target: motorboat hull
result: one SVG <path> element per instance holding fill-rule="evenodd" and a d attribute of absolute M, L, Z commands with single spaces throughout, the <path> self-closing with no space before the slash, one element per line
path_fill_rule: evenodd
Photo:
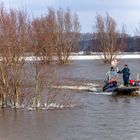
<path fill-rule="evenodd" d="M 103 91 L 104 92 L 112 92 L 112 95 L 124 95 L 139 94 L 140 92 L 140 86 L 130 86 L 132 85 L 127 86 L 117 85 L 117 82 L 113 82 L 115 83 L 109 83 L 105 85 L 104 84 Z"/>
<path fill-rule="evenodd" d="M 127 86 L 129 87 L 123 86 L 118 86 L 118 88 L 117 88 L 113 91 L 115 95 L 139 95 L 140 93 L 140 87 L 134 86 L 135 87 L 131 86 Z"/>

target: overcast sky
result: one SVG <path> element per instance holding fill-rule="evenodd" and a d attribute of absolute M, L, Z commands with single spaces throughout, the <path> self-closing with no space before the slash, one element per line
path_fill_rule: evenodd
<path fill-rule="evenodd" d="M 35 16 L 39 16 L 47 12 L 47 7 L 59 8 L 60 7 L 64 9 L 69 8 L 70 8 L 72 12 L 76 12 L 78 15 L 81 26 L 81 32 L 94 32 L 95 30 L 94 26 L 95 24 L 95 17 L 97 13 L 100 14 L 104 15 L 107 11 L 111 17 L 112 16 L 115 20 L 117 24 L 117 29 L 120 30 L 123 24 L 125 26 L 126 30 L 126 32 L 132 35 L 134 35 L 135 29 L 140 26 L 140 0 L 3 0 L 4 5 L 8 8 L 26 8 L 30 14 Z"/>

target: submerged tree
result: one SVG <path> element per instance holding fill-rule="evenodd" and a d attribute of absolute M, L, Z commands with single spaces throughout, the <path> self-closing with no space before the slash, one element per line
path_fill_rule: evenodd
<path fill-rule="evenodd" d="M 68 63 L 70 54 L 73 50 L 74 52 L 75 47 L 78 43 L 80 35 L 79 33 L 80 27 L 79 20 L 78 22 L 78 17 L 75 13 L 74 16 L 69 9 L 67 11 L 61 10 L 63 9 L 55 10 L 51 8 L 48 8 L 48 14 L 47 14 L 39 19 L 39 18 L 33 20 L 32 25 L 32 30 L 33 50 L 36 49 L 34 50 L 38 49 L 38 51 L 36 52 L 42 59 L 45 63 L 49 63 L 50 64 L 54 58 L 56 59 L 59 64 L 64 64 Z"/>
<path fill-rule="evenodd" d="M 135 35 L 134 39 L 135 47 L 134 46 L 133 51 L 138 52 L 140 51 L 140 24 L 139 27 L 137 27 L 135 31 Z"/>
<path fill-rule="evenodd" d="M 51 9 L 48 9 L 48 13 L 45 17 L 37 18 L 32 21 L 31 31 L 32 43 L 32 50 L 34 54 L 34 55 L 38 55 L 44 63 L 49 64 L 51 64 L 53 60 L 55 53 L 55 48 L 57 41 L 57 31 L 56 18 L 55 11 Z"/>
<path fill-rule="evenodd" d="M 36 108 L 40 107 L 41 101 L 45 101 L 47 105 L 55 101 L 55 97 L 60 94 L 53 93 L 51 92 L 52 88 L 50 88 L 52 83 L 55 85 L 56 79 L 53 66 L 50 64 L 54 61 L 54 57 L 59 60 L 56 62 L 63 64 L 68 62 L 68 58 L 70 54 L 77 42 L 79 34 L 78 32 L 79 26 L 77 16 L 71 17 L 70 11 L 65 12 L 60 10 L 58 13 L 52 9 L 48 9 L 48 14 L 44 17 L 33 19 L 32 23 L 28 17 L 25 11 L 21 10 L 9 9 L 9 11 L 5 10 L 2 5 L 0 8 L 0 106 L 3 107 L 10 105 L 15 108 L 31 105 Z M 61 29 L 60 27 L 61 25 L 57 19 L 61 19 L 61 16 L 60 12 L 62 12 L 62 21 L 65 26 Z M 27 61 L 27 56 L 30 56 L 28 60 Z M 45 95 L 48 98 L 44 98 Z M 49 90 L 47 89 L 49 86 Z"/>
<path fill-rule="evenodd" d="M 68 60 L 71 52 L 74 51 L 75 48 L 78 43 L 80 36 L 79 32 L 80 28 L 80 25 L 78 19 L 78 17 L 75 13 L 73 16 L 69 8 L 66 12 L 61 9 L 60 8 L 57 12 L 57 19 L 58 31 L 57 29 L 58 34 L 57 38 L 58 40 L 56 48 L 56 53 L 58 60 L 59 63 L 62 64 L 68 63 Z"/>
<path fill-rule="evenodd" d="M 110 63 L 118 54 L 120 52 L 124 49 L 125 45 L 125 32 L 123 27 L 122 26 L 122 31 L 120 33 L 116 31 L 116 23 L 114 19 L 110 16 L 107 14 L 106 13 L 106 17 L 100 16 L 102 15 L 97 15 L 96 18 L 96 27 L 97 35 L 98 47 L 99 57 L 106 63 Z"/>
<path fill-rule="evenodd" d="M 21 94 L 22 82 L 22 72 L 24 63 L 21 59 L 24 54 L 25 48 L 28 43 L 28 22 L 26 14 L 22 11 L 22 12 L 11 9 L 10 9 L 9 13 L 8 11 L 7 13 L 3 7 L 1 7 L 0 12 L 0 27 L 1 31 L 0 36 L 0 47 L 1 53 L 0 72 L 0 86 L 1 98 L 2 106 L 6 106 L 8 100 L 14 107 L 18 107 L 20 99 Z"/>

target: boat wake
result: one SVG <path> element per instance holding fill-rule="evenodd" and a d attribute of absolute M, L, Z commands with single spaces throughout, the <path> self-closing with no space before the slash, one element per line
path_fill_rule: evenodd
<path fill-rule="evenodd" d="M 90 92 L 93 94 L 98 95 L 113 95 L 113 92 L 104 92 L 102 91 L 102 87 L 101 87 L 97 84 L 89 83 L 87 83 L 83 85 L 74 85 L 76 86 L 70 85 L 63 85 L 55 86 L 51 86 L 51 88 L 65 90 L 76 90 Z"/>
<path fill-rule="evenodd" d="M 80 85 L 82 86 L 74 86 L 66 85 L 63 85 L 59 86 L 51 86 L 51 88 L 59 89 L 63 89 L 74 90 L 81 90 L 86 91 L 97 92 L 99 90 L 98 87 L 93 87 L 89 85 L 90 86 L 86 85 L 88 86 L 84 85 L 86 86 L 82 85 L 84 86 Z"/>
<path fill-rule="evenodd" d="M 113 95 L 113 92 L 94 92 L 94 94 L 101 95 Z"/>

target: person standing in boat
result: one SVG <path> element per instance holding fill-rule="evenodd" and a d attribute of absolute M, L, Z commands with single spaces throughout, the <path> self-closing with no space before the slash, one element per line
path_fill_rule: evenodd
<path fill-rule="evenodd" d="M 123 70 L 120 72 L 123 74 L 123 78 L 124 86 L 128 86 L 129 82 L 130 70 L 131 69 L 129 69 L 127 64 L 125 64 Z"/>

